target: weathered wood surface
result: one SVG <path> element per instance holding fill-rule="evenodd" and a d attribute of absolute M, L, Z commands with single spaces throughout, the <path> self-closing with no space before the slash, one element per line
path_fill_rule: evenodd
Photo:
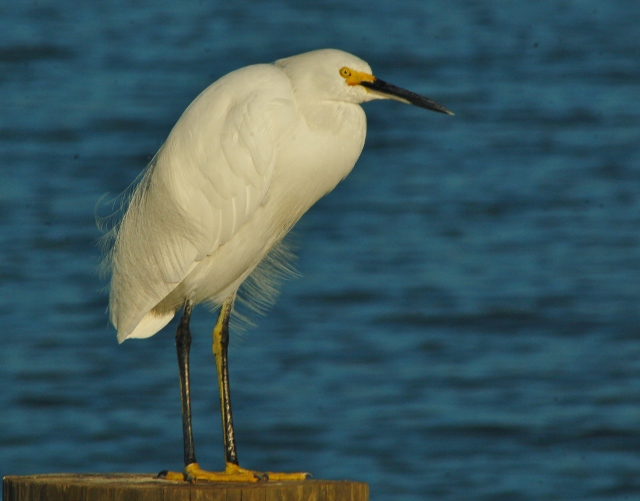
<path fill-rule="evenodd" d="M 368 501 L 369 496 L 368 484 L 360 482 L 312 480 L 285 482 L 231 483 L 204 483 L 190 484 L 157 479 L 153 474 L 43 474 L 26 476 L 6 476 L 3 480 L 3 501 L 173 501 L 303 501 Z"/>

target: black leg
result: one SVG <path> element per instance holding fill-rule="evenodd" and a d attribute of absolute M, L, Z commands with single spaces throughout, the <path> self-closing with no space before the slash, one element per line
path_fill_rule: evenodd
<path fill-rule="evenodd" d="M 164 471 L 157 476 L 168 480 L 193 482 L 204 481 L 224 481 L 253 482 L 263 480 L 283 481 L 294 480 L 303 480 L 309 476 L 305 473 L 262 473 L 242 468 L 238 465 L 231 409 L 228 364 L 229 320 L 235 298 L 235 293 L 223 303 L 213 334 L 213 351 L 215 356 L 220 396 L 225 455 L 225 472 L 211 472 L 202 470 L 196 462 L 191 418 L 189 371 L 189 352 L 191 341 L 189 322 L 194 302 L 186 300 L 183 313 L 176 335 L 176 343 L 180 374 L 180 385 L 182 405 L 185 468 L 183 473 Z"/>
<path fill-rule="evenodd" d="M 184 445 L 184 462 L 185 466 L 196 462 L 192 426 L 190 392 L 189 357 L 191 342 L 191 336 L 189 326 L 190 317 L 193 307 L 193 302 L 188 299 L 185 303 L 182 316 L 176 334 L 176 344 L 179 369 L 181 402 L 182 406 L 183 437 Z"/>
<path fill-rule="evenodd" d="M 222 422 L 225 453 L 225 462 L 231 464 L 238 465 L 238 460 L 235 443 L 232 415 L 230 397 L 230 391 L 228 365 L 229 321 L 235 297 L 235 294 L 224 302 L 221 307 L 218 319 L 213 334 L 213 348 L 216 364 L 220 397 Z"/>

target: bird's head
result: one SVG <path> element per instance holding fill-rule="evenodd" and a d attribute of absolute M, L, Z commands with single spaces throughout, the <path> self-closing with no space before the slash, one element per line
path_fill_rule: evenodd
<path fill-rule="evenodd" d="M 295 93 L 307 100 L 322 101 L 338 101 L 354 103 L 361 103 L 377 99 L 391 99 L 438 112 L 453 115 L 447 108 L 423 96 L 387 83 L 373 76 L 371 68 L 366 62 L 351 54 L 336 49 L 323 49 L 294 56 L 276 61 L 275 65 L 279 67 L 289 76 Z"/>

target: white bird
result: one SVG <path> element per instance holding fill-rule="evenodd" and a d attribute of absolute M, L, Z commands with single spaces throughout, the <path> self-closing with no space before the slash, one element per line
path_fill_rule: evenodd
<path fill-rule="evenodd" d="M 362 150 L 366 133 L 366 118 L 360 103 L 378 99 L 392 99 L 450 115 L 450 110 L 422 96 L 391 85 L 373 76 L 370 66 L 356 56 L 330 48 L 281 59 L 272 64 L 253 65 L 229 73 L 205 89 L 186 109 L 156 154 L 131 197 L 125 215 L 113 231 L 113 246 L 105 259 L 112 272 L 109 303 L 111 320 L 117 330 L 119 343 L 130 338 L 147 338 L 161 330 L 181 307 L 183 312 L 176 334 L 182 404 L 185 472 L 160 474 L 168 479 L 202 480 L 281 480 L 306 478 L 306 473 L 260 473 L 238 467 L 231 412 L 227 363 L 228 323 L 238 288 L 300 218 L 320 198 L 334 189 L 351 171 Z M 206 472 L 196 462 L 192 433 L 189 379 L 190 316 L 193 306 L 203 301 L 221 307 L 213 336 L 221 403 L 226 467 L 224 472 Z"/>

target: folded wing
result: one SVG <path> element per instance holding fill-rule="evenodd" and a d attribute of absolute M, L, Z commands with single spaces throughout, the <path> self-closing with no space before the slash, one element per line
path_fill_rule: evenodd
<path fill-rule="evenodd" d="M 288 78 L 271 65 L 258 65 L 230 73 L 205 90 L 186 110 L 149 166 L 131 198 L 128 208 L 119 226 L 110 257 L 112 276 L 110 300 L 111 319 L 118 331 L 118 339 L 122 341 L 128 337 L 148 337 L 167 324 L 175 312 L 175 304 L 166 311 L 151 312 L 185 277 L 200 262 L 229 240 L 252 215 L 266 195 L 276 166 L 277 146 L 273 124 L 282 122 L 281 117 L 290 115 L 285 110 L 292 105 Z M 281 83 L 266 89 L 258 84 L 267 79 Z M 235 94 L 235 101 L 229 101 L 228 94 Z M 235 88 L 235 93 L 225 93 L 228 88 Z M 246 89 L 238 98 L 238 88 Z M 134 332 L 140 323 L 140 332 Z"/>

